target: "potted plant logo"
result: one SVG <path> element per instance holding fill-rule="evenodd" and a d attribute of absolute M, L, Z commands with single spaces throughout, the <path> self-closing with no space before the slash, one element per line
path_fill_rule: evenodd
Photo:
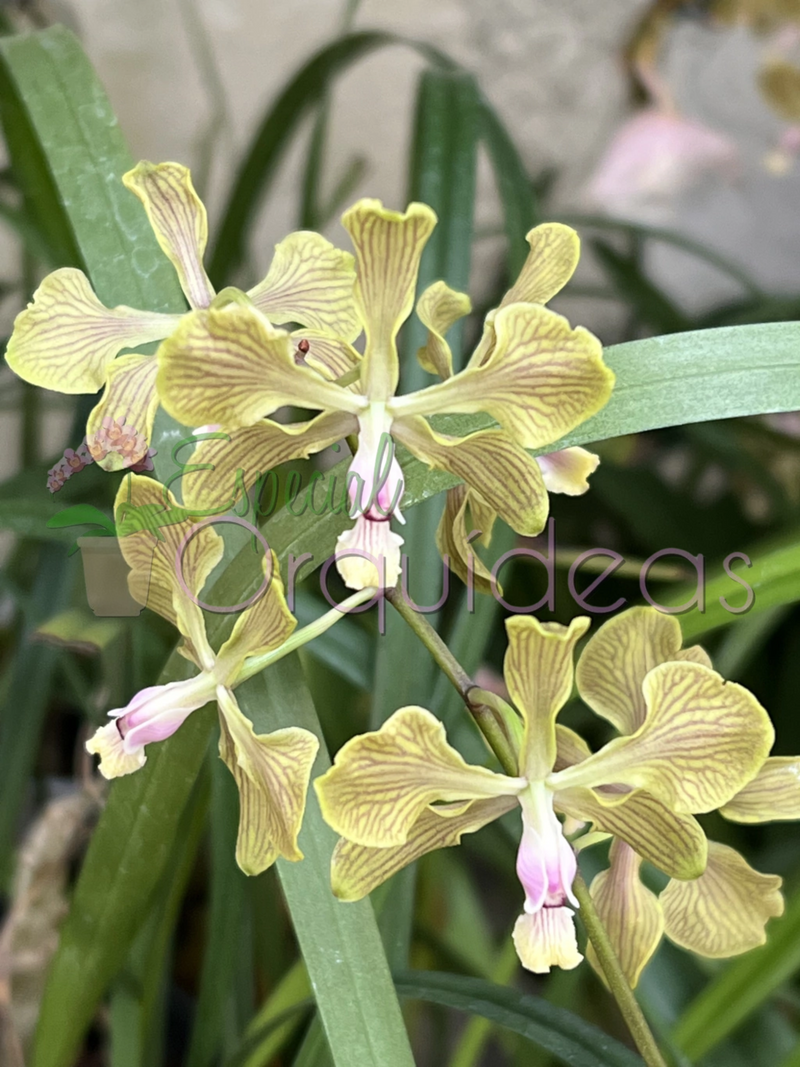
<path fill-rule="evenodd" d="M 142 606 L 130 596 L 127 581 L 129 568 L 122 554 L 114 521 L 98 508 L 88 504 L 79 504 L 66 508 L 46 522 L 49 529 L 75 526 L 87 526 L 94 527 L 78 538 L 70 550 L 69 555 L 80 549 L 82 558 L 87 599 L 95 615 L 102 617 L 138 616 L 142 610 Z"/>

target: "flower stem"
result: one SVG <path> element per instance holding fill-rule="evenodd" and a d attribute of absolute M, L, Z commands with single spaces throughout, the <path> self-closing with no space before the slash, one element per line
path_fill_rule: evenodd
<path fill-rule="evenodd" d="M 412 608 L 399 587 L 386 591 L 386 598 L 415 633 L 428 650 L 437 664 L 462 698 L 467 710 L 471 713 L 488 744 L 497 757 L 505 773 L 513 777 L 519 774 L 517 755 L 498 714 L 488 704 L 474 700 L 475 692 L 480 692 L 471 678 L 455 658 L 442 639 L 423 615 Z"/>
<path fill-rule="evenodd" d="M 625 976 L 605 927 L 595 907 L 588 887 L 579 872 L 573 883 L 573 891 L 580 905 L 580 916 L 604 973 L 608 984 L 637 1047 L 648 1067 L 667 1067 L 643 1013 Z"/>
<path fill-rule="evenodd" d="M 313 622 L 297 630 L 279 647 L 263 654 L 246 659 L 242 669 L 234 684 L 238 685 L 259 673 L 268 666 L 290 654 L 328 630 L 352 609 L 374 598 L 378 591 L 373 587 L 368 587 L 355 593 Z"/>
<path fill-rule="evenodd" d="M 459 694 L 506 773 L 514 777 L 519 773 L 517 755 L 508 733 L 502 724 L 506 717 L 504 709 L 515 715 L 504 701 L 495 700 L 478 688 L 438 634 L 423 616 L 412 608 L 399 588 L 385 591 L 387 599 L 416 634 Z M 610 987 L 632 1036 L 648 1067 L 667 1067 L 656 1042 L 623 972 L 603 923 L 595 907 L 583 878 L 578 874 L 573 884 L 573 889 L 580 905 L 580 914 Z M 516 732 L 512 726 L 509 732 L 513 738 Z M 484 696 L 488 703 L 478 702 Z"/>

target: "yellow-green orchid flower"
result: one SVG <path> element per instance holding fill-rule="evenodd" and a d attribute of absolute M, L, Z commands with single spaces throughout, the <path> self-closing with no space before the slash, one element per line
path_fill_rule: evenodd
<path fill-rule="evenodd" d="M 193 462 L 214 467 L 185 483 L 184 497 L 194 508 L 214 508 L 228 500 L 240 469 L 247 487 L 279 462 L 316 452 L 348 434 L 359 432 L 359 446 L 348 477 L 354 526 L 338 538 L 337 564 L 349 587 L 394 586 L 400 572 L 400 537 L 391 531 L 389 519 L 399 514 L 404 479 L 392 447 L 395 440 L 429 465 L 456 474 L 520 534 L 536 535 L 547 521 L 548 499 L 542 470 L 526 449 L 539 449 L 564 435 L 607 403 L 614 380 L 595 337 L 534 301 L 564 283 L 566 269 L 554 255 L 550 276 L 544 271 L 537 290 L 524 275 L 488 323 L 478 352 L 466 369 L 412 395 L 395 396 L 400 372 L 395 338 L 413 306 L 420 257 L 437 219 L 426 205 L 413 202 L 403 214 L 388 210 L 377 200 L 360 200 L 341 219 L 354 244 L 357 267 L 356 300 L 366 339 L 363 357 L 349 345 L 351 370 L 340 385 L 297 364 L 289 335 L 273 328 L 259 311 L 236 302 L 189 315 L 159 350 L 158 391 L 165 409 L 187 425 L 214 423 L 233 433 L 231 442 L 205 441 L 194 451 Z M 448 372 L 452 362 L 443 332 L 469 305 L 468 298 L 437 282 L 421 295 L 417 311 L 431 333 L 420 357 L 424 366 Z M 462 438 L 439 432 L 427 419 L 438 414 L 487 412 L 500 425 Z M 322 412 L 308 422 L 283 427 L 267 417 L 287 403 Z"/>
<path fill-rule="evenodd" d="M 706 868 L 696 878 L 672 878 L 658 897 L 642 884 L 639 875 L 642 859 L 633 842 L 616 839 L 611 844 L 609 868 L 595 877 L 590 890 L 630 984 L 634 986 L 664 935 L 683 948 L 711 958 L 734 956 L 766 942 L 766 921 L 783 913 L 780 877 L 756 872 L 734 848 L 709 840 Z M 698 646 L 683 651 L 679 621 L 652 608 L 635 608 L 608 621 L 588 643 L 577 666 L 577 685 L 584 702 L 614 725 L 624 739 L 638 729 L 646 716 L 644 693 L 651 670 L 663 670 L 663 665 L 697 662 L 711 668 L 710 660 Z M 728 820 L 748 823 L 800 818 L 800 757 L 770 757 L 755 774 L 720 810 Z M 588 959 L 602 972 L 591 948 Z"/>
<path fill-rule="evenodd" d="M 240 795 L 240 817 L 236 856 L 241 869 L 255 875 L 270 866 L 279 855 L 294 861 L 303 858 L 297 842 L 304 811 L 311 769 L 319 744 L 313 733 L 294 726 L 258 736 L 238 705 L 232 689 L 242 679 L 246 659 L 278 649 L 292 633 L 297 623 L 287 608 L 274 555 L 264 559 L 265 578 L 272 571 L 267 592 L 239 614 L 231 634 L 216 653 L 209 644 L 198 598 L 206 579 L 223 555 L 222 539 L 211 527 L 196 523 L 154 479 L 129 474 L 120 487 L 115 504 L 118 523 L 124 524 L 123 509 L 140 508 L 156 513 L 173 510 L 182 520 L 158 527 L 159 537 L 148 529 L 133 529 L 119 538 L 122 552 L 131 569 L 127 583 L 133 597 L 170 621 L 184 637 L 180 652 L 197 666 L 199 673 L 186 680 L 150 687 L 137 694 L 126 707 L 108 712 L 113 721 L 98 729 L 85 748 L 101 757 L 100 770 L 109 779 L 137 771 L 146 761 L 145 747 L 173 735 L 191 712 L 216 699 L 221 730 L 219 752 L 236 780 Z"/>
<path fill-rule="evenodd" d="M 5 358 L 14 372 L 32 384 L 63 393 L 93 393 L 106 386 L 103 396 L 88 418 L 87 441 L 94 459 L 108 471 L 135 466 L 146 455 L 158 402 L 155 386 L 157 366 L 153 356 L 131 353 L 117 358 L 120 352 L 166 338 L 177 326 L 182 316 L 141 311 L 122 306 L 109 309 L 103 305 L 80 270 L 63 267 L 44 278 L 31 304 L 17 316 Z M 292 336 L 297 343 L 314 338 L 313 362 L 329 360 L 337 371 L 341 365 L 340 343 L 328 332 L 351 342 L 360 329 L 353 298 L 354 268 L 352 255 L 337 249 L 316 232 L 295 232 L 279 243 L 266 278 L 248 293 L 254 305 L 274 322 L 302 324 Z M 141 200 L 159 244 L 175 268 L 190 308 L 208 308 L 215 294 L 202 263 L 208 235 L 206 210 L 193 187 L 188 169 L 178 164 L 141 162 L 121 180 Z"/>
<path fill-rule="evenodd" d="M 518 277 L 497 308 L 489 312 L 485 320 L 483 338 L 470 359 L 470 366 L 480 365 L 488 359 L 496 343 L 495 319 L 499 310 L 513 303 L 545 304 L 564 288 L 576 269 L 580 253 L 580 242 L 576 231 L 560 223 L 544 223 L 532 229 L 526 237 L 530 250 Z M 491 574 L 470 545 L 470 534 L 480 530 L 479 542 L 488 547 L 497 513 L 481 496 L 476 488 L 463 484 L 448 491 L 444 510 L 437 532 L 437 544 L 442 555 L 448 557 L 450 568 L 466 583 L 471 581 L 477 590 L 488 593 L 492 590 Z M 452 356 L 444 338 L 446 331 L 470 310 L 469 300 L 438 282 L 430 287 L 417 304 L 417 314 L 429 331 L 426 345 L 417 355 L 424 368 L 446 380 L 453 375 Z M 588 477 L 597 469 L 600 457 L 580 447 L 572 447 L 536 457 L 546 492 L 580 496 L 589 489 Z"/>
<path fill-rule="evenodd" d="M 337 897 L 357 900 L 408 863 L 431 850 L 457 844 L 463 833 L 475 831 L 520 804 L 523 828 L 516 869 L 525 891 L 524 912 L 515 925 L 514 940 L 522 965 L 538 973 L 579 964 L 571 907 L 577 906 L 571 890 L 577 862 L 556 813 L 594 823 L 598 831 L 614 834 L 675 879 L 697 878 L 706 865 L 706 838 L 693 815 L 727 804 L 758 771 L 772 742 L 773 730 L 766 712 L 748 690 L 723 680 L 691 650 L 681 659 L 652 666 L 635 698 L 642 715 L 629 736 L 617 738 L 593 755 L 579 736 L 555 721 L 572 692 L 574 647 L 589 625 L 588 618 L 576 618 L 568 627 L 519 616 L 506 622 L 509 643 L 504 670 L 507 687 L 523 721 L 517 733 L 518 775 L 513 777 L 470 765 L 447 743 L 442 723 L 420 706 L 399 709 L 379 731 L 351 739 L 337 754 L 334 766 L 315 782 L 325 820 L 341 835 L 332 860 L 332 885 Z M 605 672 L 611 703 L 628 682 L 612 660 Z"/>

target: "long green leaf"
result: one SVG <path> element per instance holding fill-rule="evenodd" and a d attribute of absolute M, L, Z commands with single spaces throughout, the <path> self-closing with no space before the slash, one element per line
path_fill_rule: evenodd
<path fill-rule="evenodd" d="M 262 1022 L 256 1030 L 243 1042 L 241 1047 L 225 1063 L 225 1067 L 264 1067 L 272 1058 L 272 1052 L 280 1049 L 282 1042 L 272 1045 L 272 1040 L 282 1032 L 291 1032 L 313 1006 L 313 999 L 307 997 L 276 1013 L 272 1014 Z"/>
<path fill-rule="evenodd" d="M 310 793 L 299 843 L 306 860 L 298 864 L 278 860 L 278 872 L 289 907 L 334 1061 L 341 1067 L 388 1067 L 414 1065 L 371 904 L 368 900 L 347 904 L 337 901 L 331 893 L 329 879 L 330 859 L 337 837 L 323 820 L 313 789 Z M 252 719 L 258 732 L 298 725 L 319 734 L 320 726 L 297 657 L 290 657 L 236 691 L 243 711 Z M 315 776 L 324 772 L 331 763 L 323 744 L 314 769 Z"/>
<path fill-rule="evenodd" d="M 75 579 L 75 564 L 66 560 L 61 546 L 45 545 L 39 551 L 36 577 L 21 631 L 0 718 L 0 885 L 6 883 L 12 869 L 12 843 L 17 830 L 20 810 L 26 796 L 26 787 L 35 763 L 42 731 L 50 703 L 58 651 L 35 640 L 35 632 L 40 623 L 67 605 Z"/>
<path fill-rule="evenodd" d="M 364 31 L 347 35 L 318 51 L 295 74 L 266 113 L 258 128 L 232 186 L 210 261 L 209 272 L 214 284 L 220 284 L 229 277 L 244 256 L 246 235 L 258 208 L 276 175 L 278 166 L 301 120 L 324 96 L 331 82 L 355 61 L 377 49 L 391 45 L 406 44 L 416 49 L 432 63 L 452 68 L 452 62 L 438 50 L 423 43 L 410 41 L 393 34 L 373 31 Z"/>
<path fill-rule="evenodd" d="M 48 159 L 31 125 L 31 118 L 12 74 L 5 64 L 0 64 L 0 119 L 15 178 L 23 193 L 25 209 L 24 213 L 5 208 L 2 213 L 5 220 L 15 227 L 30 251 L 43 256 L 44 261 L 56 266 L 81 265 L 80 253 L 68 222 L 59 208 L 58 196 Z M 27 230 L 27 218 L 36 218 L 38 227 Z M 17 44 L 13 38 L 5 38 L 2 44 Z"/>
<path fill-rule="evenodd" d="M 395 975 L 396 988 L 402 996 L 419 999 L 487 1019 L 526 1038 L 539 1047 L 553 1054 L 570 1067 L 642 1067 L 643 1062 L 637 1055 L 603 1032 L 570 1012 L 553 1006 L 543 999 L 524 994 L 514 989 L 495 985 L 483 979 L 427 971 L 410 971 Z"/>
<path fill-rule="evenodd" d="M 752 565 L 748 567 L 745 562 L 738 558 L 730 561 L 728 568 L 742 580 L 733 579 L 725 571 L 715 575 L 705 583 L 705 610 L 694 609 L 679 617 L 685 640 L 693 639 L 719 627 L 729 625 L 744 617 L 737 609 L 744 608 L 750 595 L 742 583 L 746 583 L 752 590 L 752 604 L 746 615 L 750 619 L 765 610 L 800 600 L 800 542 L 794 533 L 788 543 L 778 548 L 750 549 L 746 554 Z M 678 605 L 685 603 L 695 594 L 697 583 L 690 587 L 683 588 L 666 599 L 667 604 Z"/>
<path fill-rule="evenodd" d="M 483 100 L 481 111 L 481 136 L 491 161 L 498 190 L 503 207 L 505 232 L 507 238 L 508 275 L 511 279 L 518 273 L 528 252 L 525 235 L 540 219 L 539 210 L 533 186 L 517 149 L 507 130 L 489 103 Z"/>
<path fill-rule="evenodd" d="M 118 180 L 134 164 L 109 102 L 77 39 L 68 30 L 58 26 L 29 36 L 3 38 L 0 42 L 0 70 L 16 95 L 26 136 L 17 153 L 13 144 L 8 145 L 23 188 L 32 199 L 44 177 L 48 177 L 47 205 L 62 205 L 61 228 L 74 249 L 69 262 L 83 261 L 101 300 L 111 306 L 120 303 L 160 311 L 180 311 L 185 305 L 174 270 L 159 249 L 139 201 Z M 42 155 L 35 174 L 28 174 L 24 162 L 35 151 Z"/>
<path fill-rule="evenodd" d="M 164 1032 L 164 993 L 169 981 L 167 971 L 170 959 L 170 949 L 179 912 L 196 857 L 208 810 L 208 778 L 202 773 L 184 810 L 177 846 L 163 875 L 147 920 L 135 940 L 125 967 L 116 982 L 110 998 L 110 1051 L 111 1067 L 155 1067 L 162 1061 Z"/>
<path fill-rule="evenodd" d="M 675 1040 L 692 1061 L 697 1061 L 733 1032 L 785 982 L 800 968 L 800 893 L 796 893 L 789 902 L 785 914 L 770 924 L 768 941 L 765 945 L 728 964 L 691 1003 L 677 1023 L 674 1034 Z"/>
<path fill-rule="evenodd" d="M 234 976 L 241 942 L 242 926 L 246 911 L 247 878 L 237 867 L 231 845 L 236 837 L 238 818 L 238 797 L 234 780 L 211 746 L 211 765 L 211 877 L 208 934 L 204 958 L 194 1026 L 185 1067 L 207 1067 L 218 1062 L 224 1043 L 224 1023 L 227 1008 L 234 986 Z"/>

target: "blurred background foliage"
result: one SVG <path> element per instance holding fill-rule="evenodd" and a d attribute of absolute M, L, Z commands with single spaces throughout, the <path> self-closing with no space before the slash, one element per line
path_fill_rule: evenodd
<path fill-rule="evenodd" d="M 118 478 L 88 466 L 51 497 L 46 472 L 65 447 L 78 447 L 90 400 L 41 394 L 3 371 L 0 401 L 16 436 L 2 446 L 19 460 L 0 488 L 4 554 L 0 580 L 0 1057 L 4 1066 L 249 1067 L 327 1065 L 330 1059 L 275 872 L 245 880 L 232 861 L 238 798 L 211 745 L 170 855 L 98 1007 L 87 1000 L 91 1025 L 70 1060 L 32 1050 L 47 971 L 85 850 L 108 794 L 83 752 L 83 741 L 107 712 L 156 679 L 173 649 L 174 633 L 152 612 L 130 619 L 96 620 L 87 607 L 74 528 L 48 527 L 47 521 L 68 505 L 91 504 L 109 513 Z M 638 195 L 651 162 L 659 173 L 658 199 L 717 167 L 704 156 L 686 178 L 693 145 L 677 137 L 663 175 L 663 142 L 638 141 L 633 178 L 604 203 L 570 205 L 555 195 L 560 174 L 517 152 L 513 109 L 501 120 L 471 74 L 435 46 L 368 29 L 351 2 L 341 19 L 339 36 L 304 60 L 269 101 L 242 154 L 232 159 L 221 113 L 213 116 L 190 162 L 200 188 L 223 156 L 230 183 L 215 212 L 209 270 L 217 286 L 254 278 L 252 231 L 287 174 L 294 200 L 282 226 L 328 229 L 344 205 L 370 188 L 371 159 L 354 156 L 337 170 L 329 165 L 338 78 L 386 48 L 411 48 L 421 59 L 407 151 L 406 195 L 433 204 L 441 221 L 423 263 L 421 286 L 438 277 L 466 289 L 479 264 L 476 311 L 450 342 L 462 357 L 525 254 L 524 233 L 537 221 L 560 218 L 579 229 L 586 265 L 556 305 L 612 343 L 699 329 L 800 319 L 800 289 L 770 286 L 749 275 L 747 246 L 729 256 L 642 214 Z M 605 441 L 588 496 L 551 501 L 556 541 L 555 610 L 539 614 L 565 623 L 578 612 L 568 586 L 568 567 L 585 549 L 602 545 L 627 561 L 592 597 L 594 604 L 640 601 L 640 566 L 652 553 L 671 547 L 702 557 L 709 579 L 709 614 L 681 616 L 687 635 L 701 637 L 722 673 L 749 686 L 774 716 L 778 755 L 800 752 L 800 611 L 800 413 L 691 424 Z M 501 822 L 465 839 L 462 849 L 431 855 L 372 896 L 419 1063 L 457 1067 L 633 1064 L 621 1045 L 601 1046 L 564 1008 L 626 1043 L 614 1003 L 588 967 L 539 979 L 521 973 L 508 935 L 521 901 L 514 870 L 516 829 Z M 707 818 L 713 837 L 743 850 L 753 866 L 785 877 L 787 915 L 771 924 L 768 945 L 738 960 L 710 963 L 664 944 L 642 978 L 640 999 L 673 1064 L 782 1067 L 800 1063 L 800 839 L 793 825 L 742 827 Z M 331 750 L 409 701 L 431 707 L 468 758 L 486 758 L 472 725 L 416 640 L 391 613 L 382 637 L 373 614 L 346 620 L 304 651 L 301 663 Z M 0 73 L 0 107 L 9 164 L 0 171 L 0 215 L 9 249 L 0 291 L 8 325 L 47 269 L 86 264 L 86 249 L 63 207 L 53 168 L 20 87 L 8 49 Z M 782 75 L 775 59 L 760 76 L 760 89 L 785 125 L 766 164 L 774 171 L 793 167 L 793 35 L 800 13 L 790 2 L 714 5 L 660 0 L 617 42 L 638 101 L 634 118 L 664 105 L 660 51 L 680 20 L 781 33 Z M 471 614 L 455 578 L 443 607 L 430 617 L 483 687 L 501 686 L 504 610 L 485 598 Z M 438 602 L 444 578 L 432 541 L 443 499 L 438 495 L 412 509 L 404 535 L 411 562 L 410 593 L 423 605 Z M 756 608 L 740 617 L 719 611 L 714 582 L 731 552 L 745 552 L 753 562 Z M 547 596 L 547 575 L 541 562 L 519 556 L 502 571 L 505 596 L 512 605 L 530 605 Z M 680 603 L 694 578 L 684 556 L 670 556 L 652 569 L 649 589 L 660 603 Z M 723 282 L 723 300 L 683 300 L 664 272 L 714 271 Z M 0 8 L 0 27 L 9 38 L 51 23 L 60 11 L 22 2 Z M 414 359 L 421 327 L 412 321 L 403 333 L 403 385 L 416 389 L 426 378 Z M 594 746 L 606 740 L 605 726 L 576 701 L 563 714 Z M 201 77 L 213 98 L 218 74 L 200 23 L 193 23 Z M 302 623 L 324 609 L 314 575 L 299 587 L 295 608 Z M 588 876 L 603 866 L 602 846 L 581 856 Z M 485 172 L 492 174 L 497 212 L 484 212 Z M 508 531 L 496 530 L 491 558 L 514 546 Z M 597 169 L 608 180 L 608 155 Z M 546 537 L 530 546 L 547 553 Z"/>

